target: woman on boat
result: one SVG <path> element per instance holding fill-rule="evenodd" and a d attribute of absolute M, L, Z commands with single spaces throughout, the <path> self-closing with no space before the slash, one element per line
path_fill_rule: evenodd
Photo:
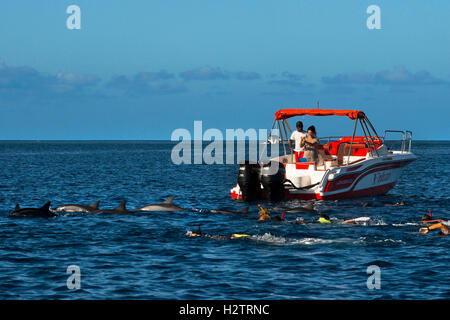
<path fill-rule="evenodd" d="M 317 137 L 316 130 L 314 126 L 310 126 L 307 131 L 307 136 L 306 138 L 302 138 L 300 146 L 304 148 L 304 158 L 306 158 L 308 162 L 314 162 L 318 165 L 322 165 L 323 163 L 323 156 L 318 151 L 318 146 L 320 146 L 319 140 Z"/>

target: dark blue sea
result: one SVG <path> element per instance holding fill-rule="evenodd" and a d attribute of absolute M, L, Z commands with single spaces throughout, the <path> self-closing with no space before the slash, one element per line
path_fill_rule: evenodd
<path fill-rule="evenodd" d="M 230 198 L 230 189 L 236 185 L 238 165 L 174 165 L 171 160 L 172 142 L 142 141 L 97 142 L 3 141 L 0 145 L 0 299 L 450 299 L 450 237 L 440 235 L 436 232 L 425 235 L 418 232 L 420 217 L 430 209 L 435 218 L 449 218 L 450 196 L 450 142 L 414 141 L 413 150 L 419 157 L 417 161 L 406 167 L 396 187 L 384 196 L 334 201 L 316 201 L 316 209 L 338 220 L 369 216 L 375 224 L 366 226 L 335 224 L 317 224 L 301 225 L 293 222 L 298 216 L 308 220 L 318 219 L 315 213 L 286 214 L 287 222 L 257 222 L 257 203 L 250 203 L 250 213 L 246 215 L 228 215 L 208 213 L 209 209 L 225 208 L 238 211 L 249 205 Z M 100 199 L 100 208 L 113 208 L 123 200 L 128 200 L 128 209 L 164 201 L 168 196 L 175 196 L 174 203 L 193 212 L 158 212 L 129 215 L 90 215 L 73 213 L 52 218 L 9 218 L 9 214 L 17 202 L 23 207 L 39 207 L 51 200 L 52 208 L 68 203 L 88 204 Z M 199 225 L 204 233 L 216 235 L 249 234 L 249 238 L 229 240 L 186 237 L 187 230 L 196 230 Z M 68 265 L 79 266 L 81 273 L 81 289 L 67 288 Z M 376 264 L 380 269 L 380 288 L 369 290 L 367 267 Z M 276 204 L 294 207 L 305 204 L 297 200 Z M 387 207 L 383 204 L 405 201 L 404 207 Z M 370 201 L 372 206 L 362 207 L 364 201 Z M 271 207 L 270 203 L 262 202 L 263 206 Z"/>

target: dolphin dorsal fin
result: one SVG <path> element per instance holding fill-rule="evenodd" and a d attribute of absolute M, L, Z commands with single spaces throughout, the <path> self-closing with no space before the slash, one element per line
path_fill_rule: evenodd
<path fill-rule="evenodd" d="M 14 211 L 20 210 L 20 205 L 18 204 L 16 204 Z"/>
<path fill-rule="evenodd" d="M 172 204 L 173 202 L 174 196 L 169 197 L 165 202 L 164 200 L 164 204 Z"/>
<path fill-rule="evenodd" d="M 239 212 L 242 213 L 248 213 L 249 207 L 247 207 L 243 209 Z"/>
<path fill-rule="evenodd" d="M 51 203 L 49 200 L 46 204 L 41 207 L 41 209 L 46 210 L 48 211 L 50 207 Z"/>
<path fill-rule="evenodd" d="M 126 203 L 127 201 L 125 200 L 119 204 L 115 209 L 115 210 L 126 211 Z"/>
<path fill-rule="evenodd" d="M 93 203 L 88 205 L 90 207 L 94 209 L 98 209 L 97 210 L 99 209 L 99 205 L 100 201 L 97 201 Z"/>
<path fill-rule="evenodd" d="M 314 210 L 315 208 L 314 203 L 310 202 L 306 203 L 303 207 L 303 208 L 308 209 Z"/>

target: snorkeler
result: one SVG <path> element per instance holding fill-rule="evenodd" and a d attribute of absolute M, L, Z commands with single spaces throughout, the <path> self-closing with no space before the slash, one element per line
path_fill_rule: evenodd
<path fill-rule="evenodd" d="M 363 216 L 361 217 L 360 217 L 344 221 L 342 222 L 345 224 L 351 224 L 366 225 L 370 223 L 372 218 Z"/>
<path fill-rule="evenodd" d="M 428 227 L 420 228 L 419 231 L 420 232 L 425 234 L 432 230 L 439 229 L 441 234 L 444 235 L 448 235 L 450 232 L 450 220 L 448 221 L 444 221 L 437 223 L 434 224 Z"/>
<path fill-rule="evenodd" d="M 325 214 L 322 213 L 317 221 L 318 222 L 323 224 L 323 223 L 327 224 L 332 223 L 332 222 L 329 216 Z"/>
<path fill-rule="evenodd" d="M 338 222 L 333 219 L 333 220 L 327 215 L 323 213 L 322 213 L 318 219 L 310 222 L 312 223 L 316 223 L 327 224 L 335 223 Z M 303 225 L 309 224 L 311 223 L 306 223 L 301 217 L 297 217 L 295 221 L 297 223 L 299 223 Z"/>
<path fill-rule="evenodd" d="M 259 217 L 258 221 L 276 221 L 281 222 L 279 221 L 284 221 L 284 217 L 285 213 L 283 212 L 281 217 L 277 216 L 276 216 L 272 218 L 270 217 L 270 213 L 269 209 L 265 208 L 263 208 L 259 203 L 258 206 L 260 209 L 258 213 L 259 213 Z"/>
<path fill-rule="evenodd" d="M 241 234 L 235 233 L 229 236 L 219 235 L 214 235 L 204 234 L 201 230 L 199 225 L 197 231 L 188 231 L 186 232 L 186 236 L 191 237 L 203 237 L 210 238 L 218 240 L 231 240 L 241 238 L 245 238 L 251 236 L 246 234 Z"/>
<path fill-rule="evenodd" d="M 442 222 L 446 220 L 441 219 L 433 219 L 432 214 L 430 210 L 428 210 L 429 214 L 428 215 L 426 214 L 421 217 L 421 223 L 429 223 Z"/>

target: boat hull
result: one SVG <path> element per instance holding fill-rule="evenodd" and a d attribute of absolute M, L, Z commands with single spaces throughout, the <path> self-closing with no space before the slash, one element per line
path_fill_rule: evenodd
<path fill-rule="evenodd" d="M 382 159 L 375 159 L 364 161 L 358 164 L 327 171 L 318 185 L 310 189 L 302 190 L 286 187 L 286 199 L 319 200 L 331 200 L 360 197 L 382 195 L 394 188 L 399 178 L 404 167 L 416 159 L 413 154 L 396 157 L 386 157 Z M 231 189 L 231 196 L 234 200 L 242 198 L 238 184 L 235 188 Z M 261 198 L 265 198 L 263 189 L 261 193 Z"/>

